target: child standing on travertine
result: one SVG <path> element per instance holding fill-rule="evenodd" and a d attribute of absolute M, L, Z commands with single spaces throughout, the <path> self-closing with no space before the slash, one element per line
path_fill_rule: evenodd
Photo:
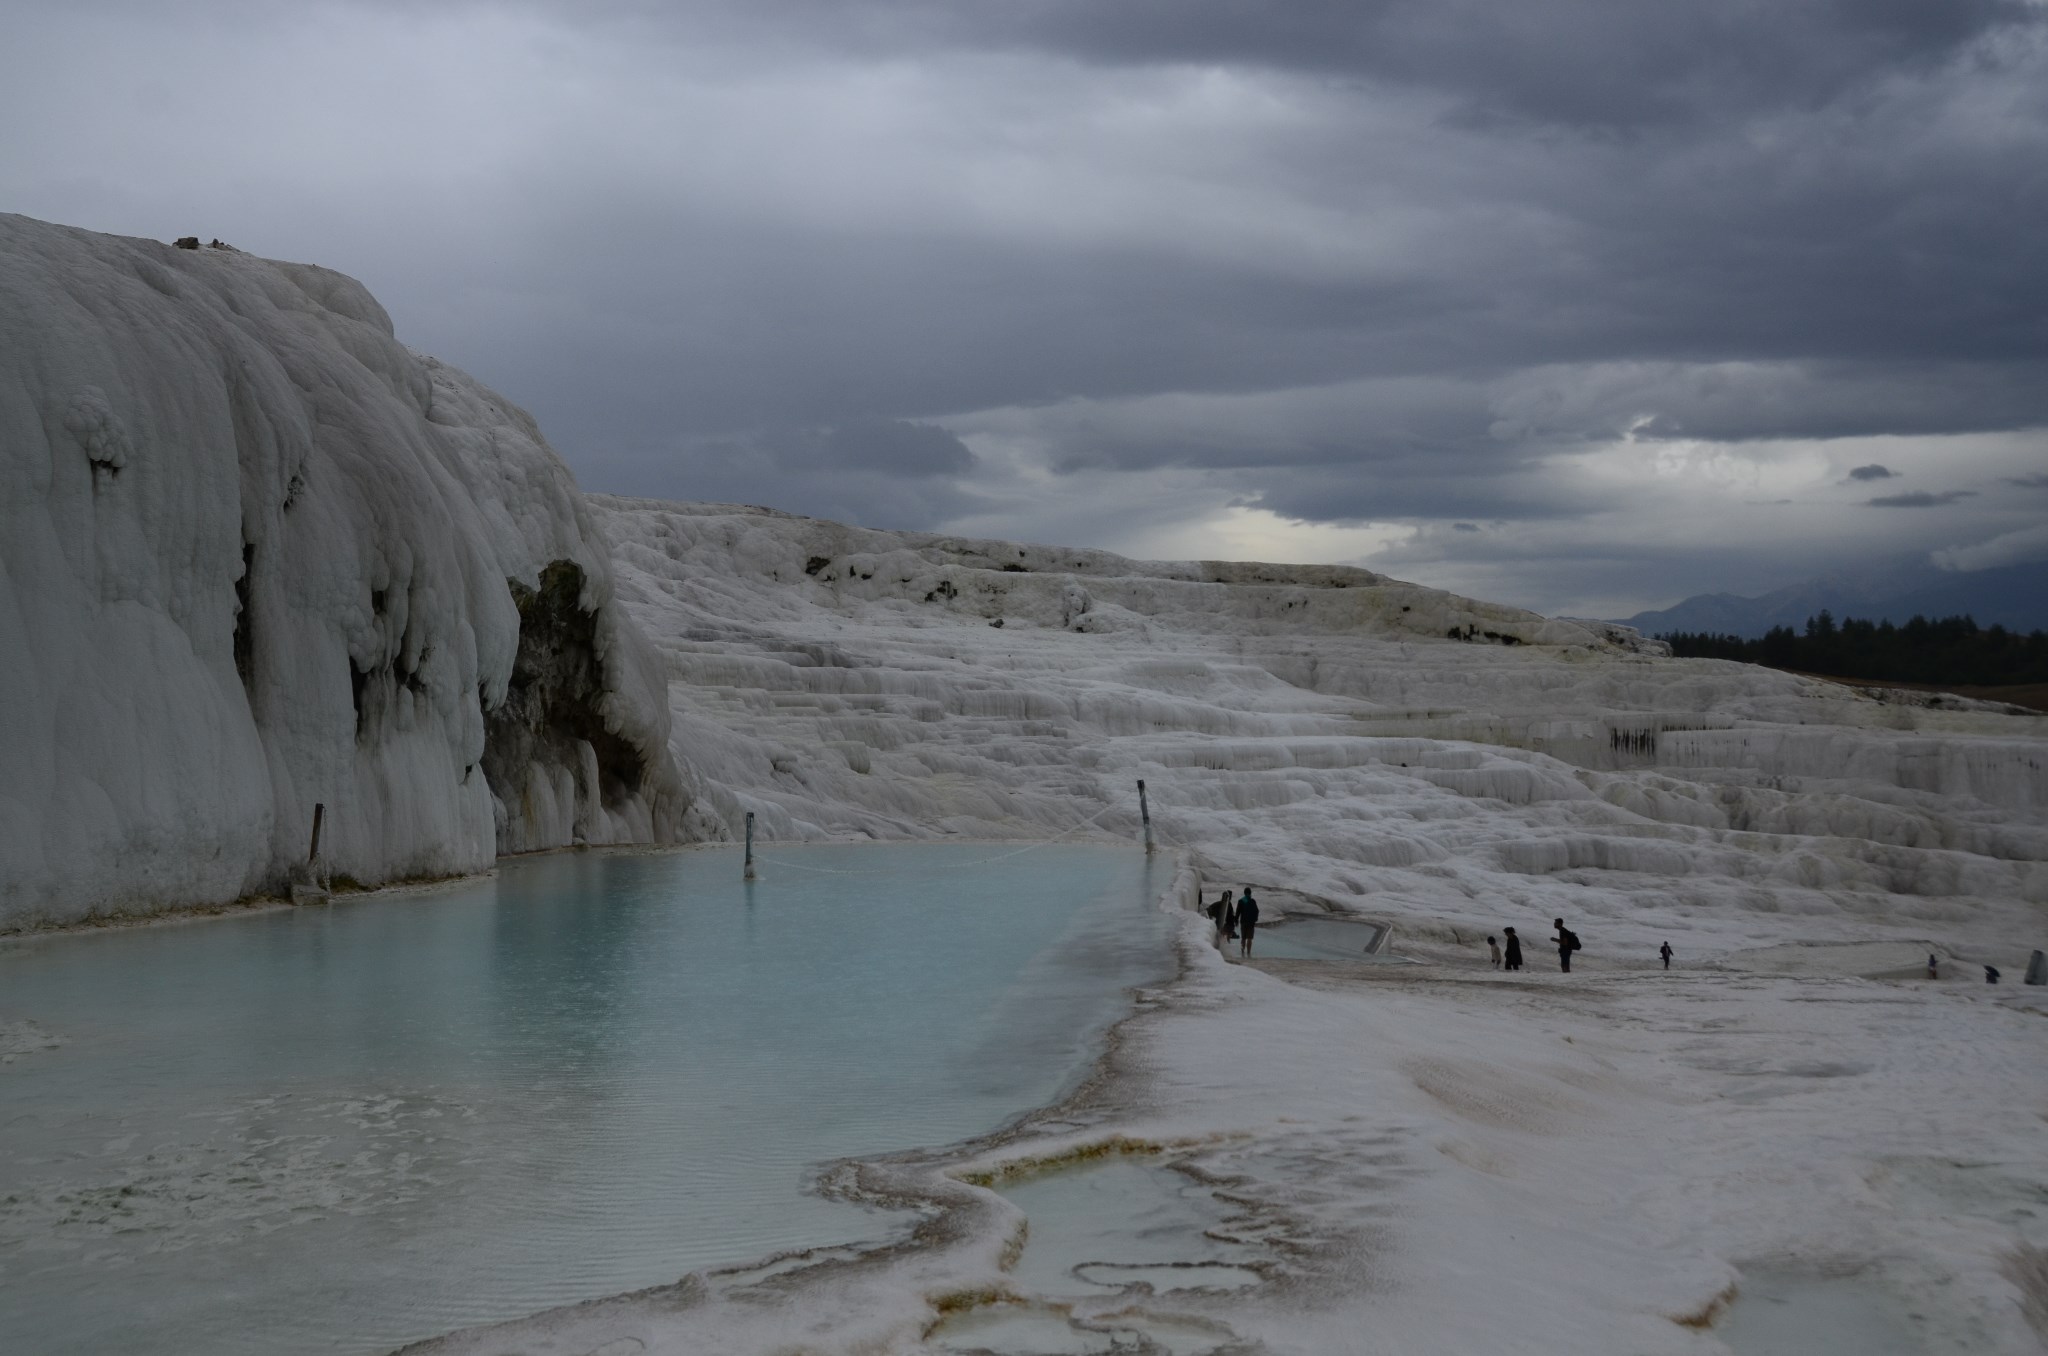
<path fill-rule="evenodd" d="M 1490 935 L 1486 939 L 1489 952 L 1491 967 L 1498 970 L 1502 964 L 1502 953 L 1495 937 Z"/>

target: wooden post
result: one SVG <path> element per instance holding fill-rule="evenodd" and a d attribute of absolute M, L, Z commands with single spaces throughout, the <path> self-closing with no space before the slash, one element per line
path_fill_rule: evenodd
<path fill-rule="evenodd" d="M 330 898 L 329 891 L 323 882 L 324 871 L 320 863 L 320 851 L 325 809 L 324 803 L 316 803 L 307 860 L 300 873 L 295 873 L 290 885 L 290 897 L 295 905 L 315 898 L 326 903 Z"/>
<path fill-rule="evenodd" d="M 1137 786 L 1140 802 L 1144 837 L 1145 851 L 1150 856 L 1154 851 L 1154 843 L 1144 780 L 1138 779 Z"/>
<path fill-rule="evenodd" d="M 745 814 L 745 851 L 743 880 L 751 881 L 756 878 L 754 865 L 753 846 L 755 813 L 750 811 Z"/>

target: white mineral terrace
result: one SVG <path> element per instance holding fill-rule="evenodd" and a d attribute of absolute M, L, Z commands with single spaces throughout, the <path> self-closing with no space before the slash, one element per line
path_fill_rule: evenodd
<path fill-rule="evenodd" d="M 1391 924 L 1403 964 L 1223 959 L 1194 914 L 1184 920 L 1185 975 L 1125 1025 L 1105 1082 L 1025 1135 L 977 1150 L 972 1173 L 1121 1146 L 1220 1204 L 1227 1222 L 1210 1230 L 1106 1231 L 1089 1269 L 1051 1286 L 1027 1239 L 1089 1227 L 960 1200 L 956 1226 L 916 1252 L 791 1274 L 698 1277 L 685 1310 L 633 1299 L 450 1340 L 446 1352 L 769 1350 L 1097 1350 L 1149 1341 L 1165 1351 L 1654 1353 L 1764 1352 L 1787 1323 L 1809 1351 L 1868 1351 L 1874 1322 L 1901 1351 L 2039 1351 L 2048 1242 L 2048 1156 L 2039 1130 L 2048 991 L 2015 983 L 2048 928 L 2048 751 L 2042 719 L 1955 702 L 1895 701 L 1733 664 L 1665 659 L 1604 637 L 1353 572 L 1265 567 L 1254 582 L 1207 582 L 1203 565 L 1142 565 L 1092 553 L 870 532 L 747 509 L 595 499 L 623 601 L 669 662 L 677 747 L 728 825 L 749 809 L 774 836 L 1055 834 L 1110 805 L 1102 826 L 1138 833 L 1134 782 L 1146 780 L 1158 841 L 1188 855 L 1180 902 L 1251 883 L 1277 916 L 1348 914 Z M 1530 969 L 1510 977 L 1488 967 L 1482 938 L 1506 925 L 1524 937 Z M 1204 1286 L 1173 1286 L 1145 1266 L 1218 1262 L 1259 1274 L 1251 1287 L 1211 1267 Z M 1568 977 L 1545 942 L 1559 915 L 1587 941 Z"/>
<path fill-rule="evenodd" d="M 1145 992 L 1089 1085 L 1033 1123 L 962 1148 L 844 1167 L 835 1191 L 928 1208 L 916 1232 L 879 1251 L 801 1256 L 436 1339 L 437 1354 L 1149 1351 L 1684 1356 L 1776 1350 L 2035 1353 L 2048 1341 L 2048 989 L 2018 983 L 2048 927 L 2048 719 L 1952 698 L 1869 693 L 1725 662 L 1672 660 L 1626 631 L 1528 614 L 1341 567 L 1131 561 L 1099 552 L 860 529 L 750 508 L 580 497 L 528 418 L 459 373 L 401 349 L 373 300 L 336 274 L 1 219 L 0 349 L 38 355 L 0 397 L 0 922 L 12 925 L 221 902 L 289 880 L 314 802 L 331 806 L 337 859 L 366 884 L 485 868 L 494 848 L 737 837 L 749 812 L 765 845 L 836 838 L 1137 841 L 1142 778 L 1160 851 L 1177 864 L 1179 979 Z M 1284 941 L 1289 918 L 1336 916 L 1389 926 L 1391 957 L 1310 959 Z M 1279 955 L 1226 958 L 1193 903 L 1251 885 Z M 0 1055 L 62 1058 L 37 1028 L 0 1029 Z M 1483 941 L 1514 927 L 1529 969 L 1494 972 Z M 1586 943 L 1565 976 L 1546 940 L 1560 916 Z"/>

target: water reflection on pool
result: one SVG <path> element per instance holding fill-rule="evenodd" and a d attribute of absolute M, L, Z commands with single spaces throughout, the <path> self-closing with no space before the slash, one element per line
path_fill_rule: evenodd
<path fill-rule="evenodd" d="M 1381 935 L 1382 926 L 1370 922 L 1296 915 L 1290 915 L 1281 920 L 1258 927 L 1254 944 L 1255 954 L 1267 958 L 1313 959 L 1387 959 L 1370 954 Z"/>
<path fill-rule="evenodd" d="M 472 1323 L 676 1279 L 697 1266 L 888 1233 L 895 1222 L 801 1193 L 807 1167 L 828 1158 L 951 1142 L 1057 1098 L 1085 1069 L 1132 986 L 1168 974 L 1167 917 L 1155 911 L 1145 858 L 1121 847 L 1056 847 L 994 862 L 986 845 L 778 848 L 789 862 L 744 888 L 734 852 L 558 856 L 507 864 L 497 878 L 431 892 L 181 926 L 19 940 L 0 947 L 0 1025 L 37 1034 L 0 1072 L 0 1325 L 21 1352 L 367 1352 Z"/>

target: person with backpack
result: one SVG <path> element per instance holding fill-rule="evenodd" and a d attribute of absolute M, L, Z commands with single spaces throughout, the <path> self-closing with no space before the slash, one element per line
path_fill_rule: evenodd
<path fill-rule="evenodd" d="M 1573 952 L 1581 948 L 1580 940 L 1574 932 L 1564 926 L 1561 918 L 1553 920 L 1557 933 L 1555 940 L 1558 945 L 1562 972 L 1569 973 L 1571 969 L 1571 957 Z"/>
<path fill-rule="evenodd" d="M 1217 901 L 1209 906 L 1206 912 L 1215 926 L 1218 945 L 1227 937 L 1231 936 L 1234 914 L 1231 908 L 1231 893 L 1225 888 Z"/>

